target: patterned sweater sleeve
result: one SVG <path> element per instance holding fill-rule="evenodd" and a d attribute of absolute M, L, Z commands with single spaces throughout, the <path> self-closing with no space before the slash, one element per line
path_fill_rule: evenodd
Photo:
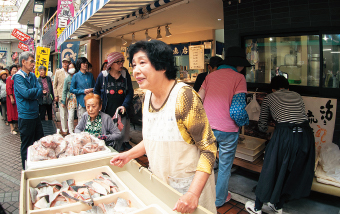
<path fill-rule="evenodd" d="M 263 101 L 261 107 L 260 118 L 259 116 L 258 126 L 260 131 L 265 132 L 268 130 L 268 120 L 270 111 L 269 109 L 268 96 L 263 99 Z"/>
<path fill-rule="evenodd" d="M 194 144 L 198 147 L 201 152 L 200 158 L 198 163 L 197 170 L 211 174 L 212 172 L 215 161 L 217 150 L 217 146 L 216 139 L 210 126 L 201 100 L 198 94 L 190 87 L 183 87 L 179 92 L 176 102 L 176 119 L 178 127 L 183 138 L 186 142 L 190 144 Z"/>

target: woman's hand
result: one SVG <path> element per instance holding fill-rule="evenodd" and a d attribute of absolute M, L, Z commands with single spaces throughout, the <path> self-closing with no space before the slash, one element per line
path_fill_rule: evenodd
<path fill-rule="evenodd" d="M 120 106 L 117 108 L 119 113 L 120 110 L 123 115 L 126 111 L 126 110 L 124 106 Z"/>
<path fill-rule="evenodd" d="M 61 103 L 61 107 L 63 108 L 67 107 L 65 105 Z"/>
<path fill-rule="evenodd" d="M 84 92 L 86 94 L 90 93 L 91 92 L 90 89 L 85 89 Z"/>
<path fill-rule="evenodd" d="M 110 161 L 111 166 L 112 165 L 117 166 L 121 168 L 131 160 L 130 155 L 128 153 L 130 152 L 125 152 L 118 154 L 113 157 Z"/>
<path fill-rule="evenodd" d="M 190 213 L 194 212 L 198 205 L 199 198 L 197 195 L 190 191 L 187 192 L 187 193 L 180 197 L 172 211 L 176 211 L 182 213 Z"/>
<path fill-rule="evenodd" d="M 11 104 L 14 105 L 15 103 L 15 101 L 12 95 L 10 98 L 11 100 Z"/>
<path fill-rule="evenodd" d="M 48 92 L 45 90 L 43 90 L 43 94 L 46 94 Z"/>

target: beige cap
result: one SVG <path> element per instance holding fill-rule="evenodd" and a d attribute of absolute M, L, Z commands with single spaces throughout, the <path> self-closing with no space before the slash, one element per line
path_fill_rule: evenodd
<path fill-rule="evenodd" d="M 62 63 L 64 61 L 71 62 L 70 58 L 65 57 L 65 58 L 62 59 Z"/>

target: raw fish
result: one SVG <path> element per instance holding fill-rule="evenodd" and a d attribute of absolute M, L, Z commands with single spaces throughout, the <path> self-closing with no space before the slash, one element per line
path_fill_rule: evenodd
<path fill-rule="evenodd" d="M 30 194 L 32 203 L 35 203 L 37 198 L 38 192 L 35 188 L 30 187 Z"/>
<path fill-rule="evenodd" d="M 34 209 L 37 208 L 37 209 L 41 209 L 48 208 L 49 206 L 49 204 L 47 200 L 46 201 L 46 197 L 42 197 L 40 200 L 35 203 Z"/>

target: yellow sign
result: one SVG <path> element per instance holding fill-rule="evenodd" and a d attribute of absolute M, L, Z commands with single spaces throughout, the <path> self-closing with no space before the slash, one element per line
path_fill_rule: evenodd
<path fill-rule="evenodd" d="M 40 74 L 38 69 L 41 65 L 46 67 L 46 73 L 48 69 L 48 68 L 50 53 L 50 48 L 41 47 L 37 47 L 36 50 L 36 56 L 35 73 L 36 77 L 39 78 Z"/>

